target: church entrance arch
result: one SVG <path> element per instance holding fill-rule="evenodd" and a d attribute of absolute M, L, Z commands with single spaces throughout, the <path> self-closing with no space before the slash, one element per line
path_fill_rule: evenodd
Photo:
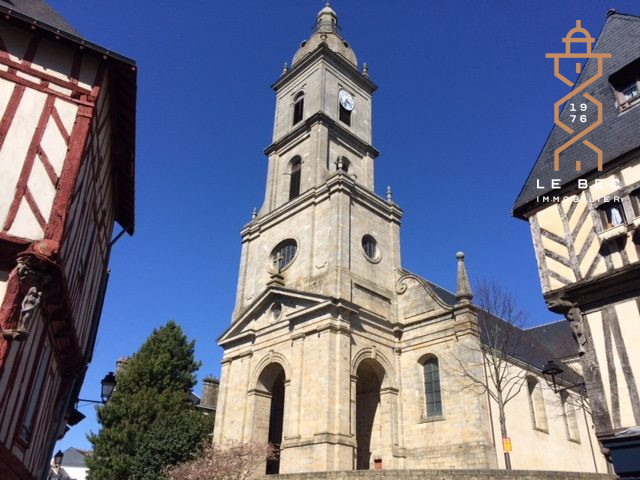
<path fill-rule="evenodd" d="M 265 474 L 279 474 L 280 466 L 279 452 L 283 436 L 285 393 L 285 371 L 279 363 L 271 363 L 262 370 L 259 376 L 255 392 L 256 392 L 253 434 L 253 439 L 258 442 L 272 444 L 276 450 L 276 459 L 267 460 Z"/>
<path fill-rule="evenodd" d="M 389 427 L 382 424 L 381 389 L 385 376 L 385 369 L 375 359 L 365 359 L 359 365 L 356 372 L 357 377 L 356 388 L 356 468 L 360 470 L 369 470 L 372 462 L 379 459 L 383 447 L 383 430 Z"/>

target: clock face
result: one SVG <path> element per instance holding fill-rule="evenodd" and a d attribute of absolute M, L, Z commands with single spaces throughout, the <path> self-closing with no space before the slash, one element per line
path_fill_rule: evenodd
<path fill-rule="evenodd" d="M 354 110 L 355 104 L 354 99 L 352 95 L 348 92 L 345 90 L 340 90 L 339 93 L 339 99 L 340 103 L 345 110 L 350 111 Z"/>

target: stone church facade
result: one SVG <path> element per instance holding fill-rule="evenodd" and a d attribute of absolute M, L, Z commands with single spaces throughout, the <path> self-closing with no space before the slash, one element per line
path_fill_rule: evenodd
<path fill-rule="evenodd" d="M 336 13 L 328 5 L 318 13 L 316 31 L 301 46 L 274 86 L 276 106 L 273 142 L 266 150 L 268 169 L 264 204 L 242 231 L 242 249 L 236 302 L 231 325 L 217 340 L 224 349 L 214 441 L 269 441 L 279 447 L 279 460 L 265 464 L 266 473 L 370 469 L 464 468 L 487 469 L 504 468 L 505 461 L 496 405 L 487 394 L 464 388 L 462 377 L 453 373 L 451 359 L 463 359 L 478 377 L 484 376 L 481 328 L 461 252 L 451 266 L 458 269 L 458 285 L 455 295 L 402 268 L 400 242 L 401 210 L 388 191 L 385 199 L 374 193 L 374 162 L 379 153 L 371 144 L 371 103 L 375 87 L 365 65 L 358 69 L 355 53 L 339 32 Z M 569 414 L 541 377 L 541 363 L 512 358 L 510 368 L 526 372 L 526 383 L 508 407 L 512 468 L 606 472 L 606 465 L 591 431 L 591 420 L 585 412 Z M 558 346 L 554 351 L 545 345 L 546 329 L 520 331 L 536 348 L 540 359 L 562 358 L 570 360 L 578 354 L 567 325 L 547 326 Z"/>

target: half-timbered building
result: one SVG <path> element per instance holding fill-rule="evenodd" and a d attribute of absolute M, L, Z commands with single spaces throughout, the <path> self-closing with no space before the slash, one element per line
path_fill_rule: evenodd
<path fill-rule="evenodd" d="M 83 415 L 73 409 L 93 350 L 108 278 L 107 267 L 115 222 L 131 235 L 134 228 L 134 174 L 136 63 L 86 40 L 42 0 L 0 0 L 0 333 L 0 479 L 39 479 L 46 470 L 55 441 Z"/>
<path fill-rule="evenodd" d="M 618 474 L 630 474 L 623 465 L 625 455 L 640 447 L 640 270 L 640 66 L 640 17 L 610 11 L 597 43 L 582 27 L 571 30 L 564 43 L 581 42 L 593 56 L 583 65 L 571 63 L 570 67 L 580 74 L 559 118 L 563 125 L 554 127 L 514 206 L 514 216 L 529 221 L 538 266 L 543 295 L 550 309 L 565 314 L 577 341 L 598 438 L 610 450 Z M 600 115 L 601 123 L 579 142 L 564 148 L 580 130 L 580 121 L 590 126 Z M 634 474 L 640 476 L 640 465 L 636 455 Z M 600 160 L 592 146 L 601 150 Z"/>

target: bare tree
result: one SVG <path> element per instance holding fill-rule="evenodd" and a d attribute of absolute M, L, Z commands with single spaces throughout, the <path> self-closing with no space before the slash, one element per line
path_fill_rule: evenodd
<path fill-rule="evenodd" d="M 275 459 L 275 450 L 272 445 L 259 443 L 245 443 L 235 442 L 222 446 L 205 442 L 202 455 L 194 459 L 167 469 L 166 474 L 172 480 L 246 480 L 257 474 L 258 468 L 265 465 L 265 461 Z"/>
<path fill-rule="evenodd" d="M 498 405 L 499 421 L 502 438 L 508 438 L 505 406 L 517 396 L 526 383 L 529 347 L 524 341 L 521 328 L 526 315 L 517 308 L 516 302 L 512 294 L 501 288 L 495 281 L 489 282 L 481 281 L 474 298 L 480 331 L 480 342 L 476 345 L 465 344 L 460 352 L 452 356 L 453 364 L 452 369 L 464 378 L 463 388 L 487 395 Z M 511 469 L 509 452 L 504 451 L 506 469 Z"/>

